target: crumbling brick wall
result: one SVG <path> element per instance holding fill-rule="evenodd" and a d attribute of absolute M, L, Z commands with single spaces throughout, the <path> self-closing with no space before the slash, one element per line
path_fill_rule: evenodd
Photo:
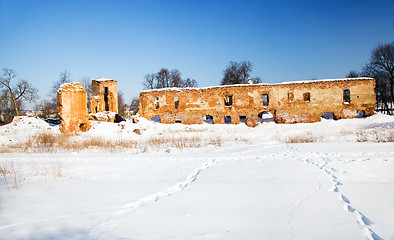
<path fill-rule="evenodd" d="M 64 133 L 67 132 L 72 132 L 87 131 L 91 128 L 91 124 L 88 119 L 87 102 L 87 96 L 86 92 L 81 83 L 66 83 L 61 86 L 57 92 L 57 98 L 59 105 L 59 114 L 61 118 L 60 131 Z"/>
<path fill-rule="evenodd" d="M 105 78 L 100 78 L 92 81 L 92 96 L 90 99 L 90 106 L 89 108 L 91 113 L 96 113 L 100 112 L 107 111 L 118 113 L 118 100 L 117 81 Z"/>
<path fill-rule="evenodd" d="M 214 123 L 223 123 L 230 120 L 233 125 L 246 120 L 247 126 L 254 126 L 258 124 L 262 113 L 271 113 L 276 123 L 300 123 L 320 121 L 321 117 L 324 113 L 332 113 L 335 119 L 356 117 L 359 113 L 368 116 L 373 114 L 376 99 L 375 92 L 375 80 L 370 78 L 358 78 L 356 79 L 321 80 L 299 82 L 293 82 L 277 84 L 265 84 L 233 85 L 203 88 L 177 88 L 149 90 L 140 92 L 140 115 L 148 119 L 159 118 L 161 123 L 171 123 L 180 122 L 186 124 L 201 124 L 207 117 L 212 117 Z"/>

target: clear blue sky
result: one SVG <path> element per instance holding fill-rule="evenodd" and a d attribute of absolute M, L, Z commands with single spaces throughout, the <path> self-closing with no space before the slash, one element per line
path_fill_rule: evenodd
<path fill-rule="evenodd" d="M 178 69 L 184 78 L 188 77 L 196 79 L 200 87 L 219 85 L 224 70 L 230 61 L 250 61 L 255 65 L 252 75 L 261 77 L 263 82 L 270 83 L 317 78 L 342 78 L 351 70 L 359 70 L 368 61 L 370 52 L 377 44 L 394 41 L 394 1 L 277 1 L 163 0 L 159 1 L 139 0 L 120 1 L 0 0 L 0 68 L 6 67 L 14 69 L 20 78 L 26 79 L 39 89 L 42 99 L 47 96 L 53 81 L 59 80 L 59 74 L 66 69 L 74 82 L 86 76 L 92 78 L 105 77 L 117 80 L 119 89 L 123 92 L 128 103 L 143 89 L 142 82 L 145 74 L 156 72 L 161 68 Z"/>

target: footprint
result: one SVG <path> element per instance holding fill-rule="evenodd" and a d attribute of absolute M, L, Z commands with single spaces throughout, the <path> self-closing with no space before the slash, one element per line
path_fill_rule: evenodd
<path fill-rule="evenodd" d="M 356 210 L 357 221 L 360 223 L 364 224 L 368 226 L 374 223 L 366 217 L 361 213 L 357 211 Z"/>
<path fill-rule="evenodd" d="M 346 211 L 353 213 L 355 210 L 354 208 L 347 204 L 346 204 L 344 208 L 345 208 Z"/>
<path fill-rule="evenodd" d="M 348 204 L 350 204 L 350 200 L 346 197 L 344 195 L 340 195 L 340 199 L 344 202 Z"/>

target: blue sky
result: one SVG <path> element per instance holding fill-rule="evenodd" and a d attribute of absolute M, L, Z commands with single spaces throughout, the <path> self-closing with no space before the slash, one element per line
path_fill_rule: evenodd
<path fill-rule="evenodd" d="M 244 0 L 232 1 L 208 0 L 116 1 L 0 0 L 0 68 L 7 67 L 15 70 L 20 78 L 26 79 L 39 89 L 42 99 L 46 98 L 53 81 L 59 80 L 59 74 L 66 69 L 74 82 L 84 77 L 94 78 L 105 77 L 117 80 L 119 90 L 123 92 L 128 103 L 143 89 L 142 82 L 146 74 L 156 72 L 161 68 L 178 69 L 184 78 L 195 78 L 201 87 L 219 85 L 224 70 L 230 61 L 251 61 L 254 65 L 253 76 L 261 77 L 263 82 L 270 83 L 317 78 L 342 78 L 351 70 L 359 70 L 368 61 L 370 52 L 377 44 L 394 41 L 394 1 L 250 1 Z"/>

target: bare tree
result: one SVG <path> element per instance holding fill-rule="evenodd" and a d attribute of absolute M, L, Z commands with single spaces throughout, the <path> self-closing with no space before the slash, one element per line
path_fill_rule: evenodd
<path fill-rule="evenodd" d="M 121 91 L 118 91 L 118 113 L 123 116 L 125 116 L 126 105 L 125 102 L 123 94 Z"/>
<path fill-rule="evenodd" d="M 54 106 L 54 103 L 51 101 L 46 100 L 42 100 L 41 102 L 35 105 L 34 109 L 36 113 L 36 117 L 37 116 L 41 118 L 48 118 L 52 117 L 56 118 L 59 117 L 57 110 L 57 105 Z"/>
<path fill-rule="evenodd" d="M 80 81 L 82 84 L 87 94 L 87 107 L 89 110 L 90 103 L 90 99 L 92 96 L 92 80 L 88 77 L 86 76 L 82 78 L 81 77 Z"/>
<path fill-rule="evenodd" d="M 252 63 L 248 61 L 245 61 L 240 63 L 240 69 L 239 69 L 241 77 L 241 82 L 244 84 L 248 83 L 248 79 L 250 78 L 250 72 L 252 72 L 253 66 L 253 64 Z"/>
<path fill-rule="evenodd" d="M 255 84 L 262 83 L 262 79 L 259 77 L 254 77 L 253 80 L 254 85 Z"/>
<path fill-rule="evenodd" d="M 52 87 L 51 91 L 50 96 L 51 97 L 53 102 L 56 103 L 57 103 L 57 91 L 60 87 L 61 85 L 65 83 L 69 83 L 71 82 L 71 78 L 69 72 L 68 74 L 67 70 L 64 70 L 64 72 L 62 72 L 61 71 L 59 80 L 55 81 L 52 83 Z"/>
<path fill-rule="evenodd" d="M 184 84 L 182 79 L 181 78 L 181 73 L 176 69 L 175 69 L 170 72 L 170 87 L 184 87 Z"/>
<path fill-rule="evenodd" d="M 130 106 L 130 110 L 135 114 L 139 111 L 139 97 L 134 97 L 131 102 Z"/>
<path fill-rule="evenodd" d="M 155 89 L 156 87 L 155 83 L 156 81 L 156 75 L 153 73 L 149 74 L 148 74 L 144 76 L 144 80 L 143 84 L 145 89 Z"/>
<path fill-rule="evenodd" d="M 178 87 L 197 87 L 198 85 L 196 81 L 196 80 L 188 78 L 184 80 L 183 78 L 182 80 L 181 74 L 177 69 L 169 70 L 165 68 L 162 68 L 156 73 L 149 74 L 145 75 L 143 84 L 146 90 L 147 89 L 157 89 L 161 88 Z"/>
<path fill-rule="evenodd" d="M 366 64 L 363 68 L 363 72 L 359 76 L 372 77 L 376 80 L 376 84 L 375 88 L 377 104 L 377 109 L 388 114 L 392 114 L 390 106 L 391 98 L 390 89 L 388 86 L 390 85 L 389 78 L 386 73 L 378 70 L 370 64 Z"/>
<path fill-rule="evenodd" d="M 38 90 L 32 87 L 26 80 L 22 80 L 19 82 L 14 86 L 11 85 L 11 82 L 16 78 L 16 74 L 14 70 L 6 68 L 3 68 L 3 73 L 1 77 L 0 78 L 0 87 L 5 87 L 8 93 L 14 109 L 15 111 L 15 115 L 19 117 L 19 108 L 22 104 L 24 99 L 25 100 L 29 102 L 33 102 L 37 97 L 37 94 Z"/>
<path fill-rule="evenodd" d="M 241 74 L 239 68 L 240 70 L 240 64 L 236 62 L 231 61 L 229 64 L 229 66 L 224 70 L 224 74 L 223 78 L 221 82 L 221 85 L 227 85 L 236 84 L 240 84 L 241 82 Z"/>
<path fill-rule="evenodd" d="M 364 66 L 363 71 L 363 75 L 375 78 L 377 87 L 376 86 L 376 91 L 378 100 L 383 101 L 382 103 L 387 107 L 388 114 L 393 114 L 392 106 L 394 99 L 394 42 L 383 44 L 378 44 L 371 52 L 371 56 L 369 62 Z M 391 109 L 388 108 L 388 102 L 391 106 Z"/>
<path fill-rule="evenodd" d="M 223 77 L 221 81 L 221 85 L 243 84 L 247 84 L 250 77 L 250 73 L 251 73 L 253 69 L 253 65 L 251 62 L 247 61 L 237 62 L 231 61 L 223 73 Z M 258 77 L 254 77 L 254 83 L 260 83 L 262 79 Z"/>
<path fill-rule="evenodd" d="M 164 68 L 163 68 L 157 73 L 156 74 L 156 79 L 157 85 L 156 83 L 156 88 L 166 88 L 171 87 L 171 82 L 170 73 L 168 69 Z"/>
<path fill-rule="evenodd" d="M 355 78 L 359 77 L 359 75 L 355 70 L 354 72 L 353 70 L 349 72 L 346 76 L 346 78 Z"/>
<path fill-rule="evenodd" d="M 197 81 L 194 79 L 187 78 L 187 80 L 186 78 L 183 82 L 183 86 L 181 87 L 198 87 Z"/>

